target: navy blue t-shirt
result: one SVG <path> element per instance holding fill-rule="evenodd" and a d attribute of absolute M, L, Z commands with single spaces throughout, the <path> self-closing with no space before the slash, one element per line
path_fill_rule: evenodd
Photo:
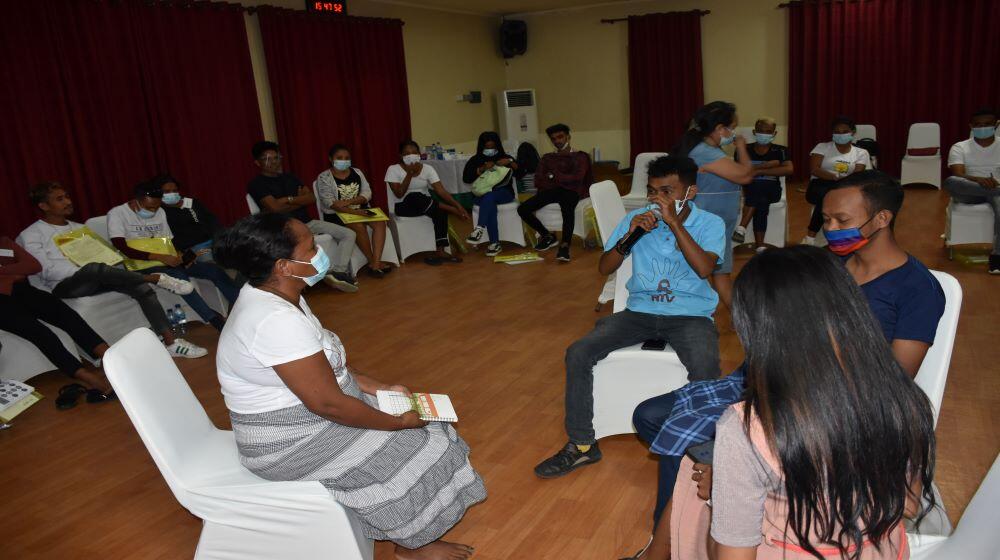
<path fill-rule="evenodd" d="M 913 340 L 933 344 L 939 320 L 943 314 L 945 305 L 945 296 L 939 282 L 923 264 L 912 256 L 908 256 L 907 263 L 860 286 L 868 301 L 871 309 L 878 320 L 887 339 L 890 343 L 894 340 Z"/>

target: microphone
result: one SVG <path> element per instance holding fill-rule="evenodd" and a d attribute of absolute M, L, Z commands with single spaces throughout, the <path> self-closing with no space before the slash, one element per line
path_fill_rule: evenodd
<path fill-rule="evenodd" d="M 623 255 L 628 255 L 631 251 L 633 247 L 647 232 L 646 230 L 640 227 L 638 227 L 628 234 L 618 245 L 618 251 Z M 661 219 L 662 215 L 658 204 L 650 204 L 645 207 L 645 210 L 653 212 L 657 219 Z"/>

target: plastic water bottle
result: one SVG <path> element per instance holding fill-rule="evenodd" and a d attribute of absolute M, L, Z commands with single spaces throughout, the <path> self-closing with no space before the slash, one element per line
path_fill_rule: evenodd
<path fill-rule="evenodd" d="M 182 336 L 186 335 L 186 321 L 187 323 L 186 315 L 182 308 L 180 304 L 176 304 L 174 309 L 174 313 L 178 328 L 178 334 Z"/>
<path fill-rule="evenodd" d="M 165 309 L 165 314 L 170 326 L 171 333 L 176 336 L 178 333 L 178 323 L 175 311 L 176 310 L 173 307 Z"/>

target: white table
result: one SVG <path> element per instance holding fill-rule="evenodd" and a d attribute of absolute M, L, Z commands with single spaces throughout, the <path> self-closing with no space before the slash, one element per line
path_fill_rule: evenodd
<path fill-rule="evenodd" d="M 470 157 L 462 157 L 458 159 L 448 160 L 422 160 L 421 163 L 432 167 L 438 174 L 447 191 L 453 194 L 466 193 L 471 192 L 471 185 L 462 181 L 462 177 L 465 166 Z"/>

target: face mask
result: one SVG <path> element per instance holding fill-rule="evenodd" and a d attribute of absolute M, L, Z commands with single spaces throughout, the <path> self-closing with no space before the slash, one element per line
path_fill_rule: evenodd
<path fill-rule="evenodd" d="M 163 203 L 167 204 L 172 205 L 176 204 L 180 202 L 182 198 L 179 192 L 172 192 L 170 193 L 164 193 L 162 199 Z"/>
<path fill-rule="evenodd" d="M 996 126 L 991 126 L 987 127 L 976 127 L 972 128 L 972 134 L 974 138 L 980 139 L 984 139 L 989 138 L 996 135 Z"/>
<path fill-rule="evenodd" d="M 836 133 L 832 135 L 833 143 L 842 145 L 851 143 L 853 139 L 853 133 L 846 133 L 838 134 Z"/>
<path fill-rule="evenodd" d="M 824 230 L 824 235 L 828 242 L 829 249 L 838 256 L 846 256 L 860 249 L 869 243 L 870 237 L 866 238 L 859 229 L 874 219 L 874 216 L 859 227 L 836 230 Z"/>
<path fill-rule="evenodd" d="M 491 148 L 487 148 L 482 151 L 484 156 L 488 157 L 492 157 L 496 155 L 497 155 L 498 151 L 497 149 Z"/>
<path fill-rule="evenodd" d="M 726 128 L 730 135 L 728 136 L 720 136 L 720 146 L 725 146 L 733 143 L 735 138 L 735 131 L 730 129 Z"/>
<path fill-rule="evenodd" d="M 770 144 L 773 140 L 775 136 L 774 134 L 769 134 L 759 133 L 755 132 L 754 135 L 757 143 L 765 145 Z"/>
<path fill-rule="evenodd" d="M 137 215 L 141 218 L 146 219 L 150 219 L 155 216 L 155 212 L 150 211 L 147 209 L 140 207 L 138 211 L 137 210 Z"/>
<path fill-rule="evenodd" d="M 675 208 L 675 212 L 679 215 L 682 211 L 685 205 L 685 203 L 688 199 L 688 197 L 690 190 L 689 186 L 685 191 L 684 196 L 682 200 L 675 200 L 674 202 Z"/>
<path fill-rule="evenodd" d="M 351 166 L 351 160 L 333 160 L 333 166 L 336 170 L 343 171 L 349 169 Z"/>
<path fill-rule="evenodd" d="M 330 262 L 329 258 L 321 246 L 317 246 L 317 252 L 309 262 L 290 260 L 297 263 L 310 265 L 317 271 L 314 275 L 306 277 L 293 275 L 291 276 L 302 279 L 308 286 L 313 286 L 325 277 L 330 267 Z"/>
<path fill-rule="evenodd" d="M 418 163 L 420 160 L 420 156 L 417 154 L 407 154 L 402 157 L 403 162 L 408 165 L 412 165 Z"/>

